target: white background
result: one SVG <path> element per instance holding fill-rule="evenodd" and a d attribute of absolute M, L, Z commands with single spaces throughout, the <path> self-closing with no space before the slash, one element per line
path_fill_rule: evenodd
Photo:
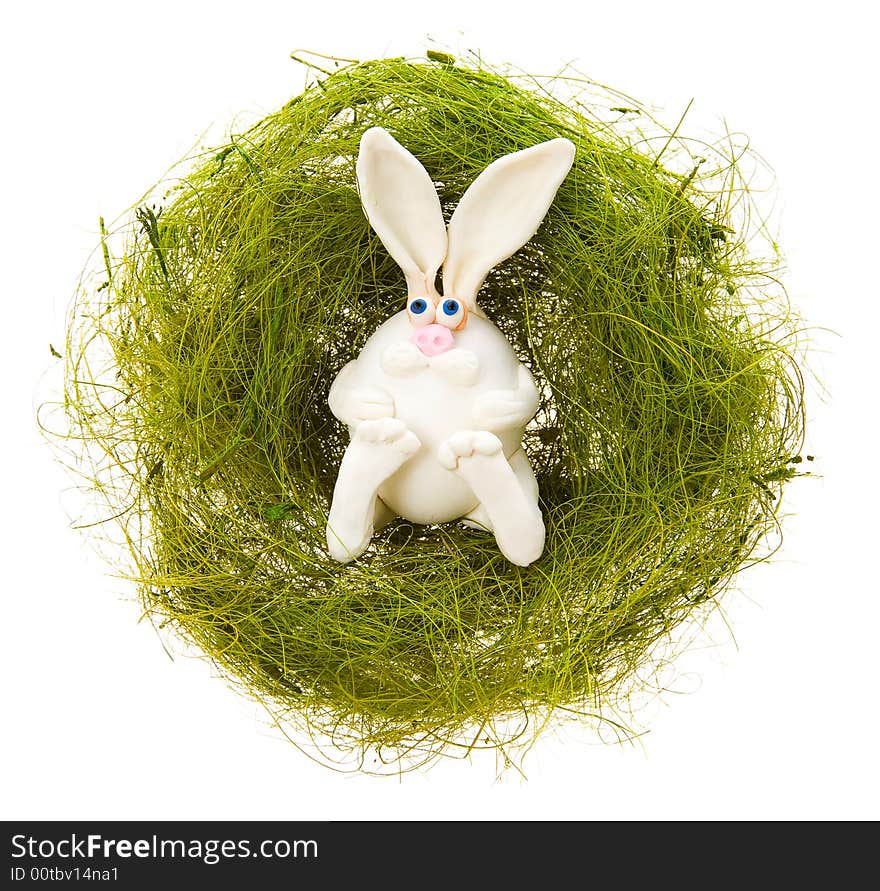
<path fill-rule="evenodd" d="M 5 10 L 2 43 L 2 288 L 6 319 L 1 340 L 5 509 L 2 513 L 2 817 L 9 818 L 877 818 L 877 641 L 880 636 L 877 533 L 878 231 L 876 51 L 864 4 L 650 3 L 476 2 L 240 2 L 151 3 L 16 3 Z M 141 622 L 129 585 L 115 579 L 65 517 L 62 492 L 70 483 L 35 430 L 35 406 L 47 382 L 48 343 L 63 344 L 64 312 L 80 269 L 96 243 L 97 217 L 116 217 L 205 131 L 268 112 L 300 90 L 303 73 L 287 56 L 298 47 L 358 58 L 423 53 L 431 37 L 452 50 L 478 48 L 487 60 L 550 73 L 571 60 L 591 76 L 647 101 L 671 125 L 693 96 L 693 121 L 747 131 L 778 176 L 777 217 L 790 267 L 786 281 L 796 304 L 816 330 L 812 362 L 830 395 L 810 398 L 809 448 L 823 477 L 790 486 L 785 546 L 772 564 L 744 574 L 726 609 L 737 639 L 716 627 L 713 645 L 692 652 L 681 664 L 678 688 L 645 712 L 650 731 L 631 746 L 603 745 L 576 727 L 545 735 L 525 761 L 527 777 L 497 772 L 494 757 L 447 763 L 400 780 L 337 774 L 313 763 L 280 738 L 259 710 L 230 691 L 201 660 L 168 658 L 150 625 Z"/>

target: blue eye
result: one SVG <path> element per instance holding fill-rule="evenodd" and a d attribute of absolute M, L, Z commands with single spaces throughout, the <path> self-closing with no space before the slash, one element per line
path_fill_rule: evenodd
<path fill-rule="evenodd" d="M 419 298 L 412 301 L 409 308 L 412 313 L 416 315 L 424 313 L 427 308 L 427 301 L 421 298 Z"/>
<path fill-rule="evenodd" d="M 439 305 L 436 320 L 438 323 L 451 330 L 461 330 L 464 326 L 466 322 L 468 311 L 466 306 L 458 300 L 453 298 L 447 298 Z"/>

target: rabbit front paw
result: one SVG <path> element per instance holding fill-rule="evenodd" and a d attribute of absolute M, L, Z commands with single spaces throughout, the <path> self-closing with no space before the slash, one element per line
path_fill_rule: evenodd
<path fill-rule="evenodd" d="M 354 387 L 348 391 L 343 400 L 343 410 L 344 420 L 353 427 L 363 421 L 394 417 L 395 411 L 394 400 L 388 392 L 378 387 L 370 386 Z"/>
<path fill-rule="evenodd" d="M 513 390 L 497 390 L 484 393 L 476 399 L 473 408 L 473 418 L 474 426 L 480 429 L 492 431 L 505 431 L 525 425 L 534 413 L 531 401 L 524 400 L 519 391 Z"/>

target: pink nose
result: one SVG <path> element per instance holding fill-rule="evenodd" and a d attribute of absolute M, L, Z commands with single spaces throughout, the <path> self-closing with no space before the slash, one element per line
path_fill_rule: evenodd
<path fill-rule="evenodd" d="M 423 354 L 430 357 L 444 353 L 454 346 L 454 339 L 450 330 L 442 325 L 432 323 L 415 331 L 411 340 L 416 344 Z"/>

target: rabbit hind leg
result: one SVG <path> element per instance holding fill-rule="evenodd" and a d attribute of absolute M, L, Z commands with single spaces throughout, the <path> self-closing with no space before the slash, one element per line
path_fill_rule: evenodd
<path fill-rule="evenodd" d="M 420 442 L 403 421 L 395 418 L 362 421 L 358 426 L 344 455 L 337 478 L 327 526 L 327 542 L 330 555 L 339 562 L 348 562 L 359 556 L 367 547 L 377 525 L 383 525 L 391 519 L 389 510 L 378 497 L 377 492 L 380 486 L 420 449 Z"/>
<path fill-rule="evenodd" d="M 532 467 L 522 447 L 507 459 L 520 485 L 527 497 L 537 502 L 539 494 L 538 485 Z M 463 517 L 461 522 L 466 527 L 490 533 L 494 531 L 489 514 L 481 502 L 475 509 Z"/>
<path fill-rule="evenodd" d="M 537 500 L 537 484 L 525 453 L 520 448 L 509 460 L 504 456 L 500 440 L 493 434 L 483 431 L 462 431 L 449 438 L 441 448 L 439 457 L 447 468 L 458 472 L 470 486 L 479 500 L 479 506 L 464 518 L 468 525 L 494 532 L 500 551 L 513 563 L 524 566 L 536 560 L 543 551 L 545 530 Z"/>

